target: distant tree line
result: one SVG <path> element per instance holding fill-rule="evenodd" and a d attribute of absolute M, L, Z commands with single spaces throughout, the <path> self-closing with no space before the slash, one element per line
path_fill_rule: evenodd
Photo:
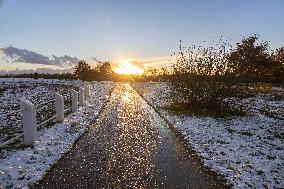
<path fill-rule="evenodd" d="M 75 66 L 74 71 L 74 77 L 81 80 L 86 81 L 94 81 L 94 80 L 98 81 L 113 80 L 114 74 L 113 69 L 112 71 L 110 62 L 99 62 L 93 69 L 87 62 L 83 60 L 79 62 L 77 66 Z"/>
<path fill-rule="evenodd" d="M 111 67 L 111 63 L 109 62 L 100 62 L 93 68 L 85 61 L 81 60 L 78 64 L 74 69 L 74 77 L 81 80 L 88 81 L 99 81 L 108 80 L 120 82 L 141 82 L 167 80 L 166 78 L 170 77 L 169 73 L 171 73 L 166 69 L 168 68 L 163 68 L 159 69 L 150 67 L 145 68 L 143 74 L 141 75 L 135 74 L 131 75 L 127 74 L 118 74 L 113 71 Z"/>
<path fill-rule="evenodd" d="M 45 73 L 37 73 L 37 72 L 26 74 L 19 74 L 15 75 L 9 74 L 5 75 L 1 75 L 0 78 L 11 78 L 9 77 L 18 78 L 32 78 L 37 79 L 41 78 L 46 79 L 58 79 L 73 80 L 77 80 L 77 79 L 85 81 L 99 81 L 110 80 L 114 80 L 115 75 L 111 68 L 110 63 L 111 62 L 98 62 L 94 68 L 91 67 L 86 61 L 82 60 L 78 62 L 78 63 L 74 68 L 74 73 L 57 73 L 53 74 Z"/>
<path fill-rule="evenodd" d="M 37 79 L 41 78 L 46 79 L 59 79 L 72 80 L 76 79 L 72 73 L 56 73 L 52 74 L 46 73 L 41 73 L 33 72 L 35 73 L 31 73 L 19 74 L 15 75 L 13 74 L 1 75 L 0 78 L 32 78 Z"/>

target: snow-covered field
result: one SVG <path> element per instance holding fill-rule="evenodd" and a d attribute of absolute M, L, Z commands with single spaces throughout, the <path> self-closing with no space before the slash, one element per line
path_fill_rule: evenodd
<path fill-rule="evenodd" d="M 229 184 L 236 188 L 284 188 L 284 122 L 283 117 L 284 101 L 273 97 L 273 95 L 257 95 L 254 97 L 243 99 L 238 102 L 245 106 L 250 115 L 243 117 L 235 117 L 219 119 L 208 117 L 178 116 L 159 108 L 172 102 L 170 96 L 171 89 L 167 83 L 135 83 L 131 86 L 138 91 L 150 103 L 169 121 L 173 124 L 175 128 L 181 132 L 189 143 L 199 156 L 206 166 L 212 169 L 221 175 L 223 175 Z M 284 89 L 276 89 L 278 93 L 283 94 Z"/>
<path fill-rule="evenodd" d="M 44 102 L 49 101 L 55 98 L 55 91 L 64 96 L 65 102 L 65 110 L 70 106 L 70 89 L 77 89 L 78 82 L 74 83 L 70 81 L 50 80 L 43 82 L 39 81 L 41 80 L 26 79 L 23 81 L 18 79 L 13 82 L 13 81 L 2 78 L 0 81 L 0 115 L 3 115 L 20 109 L 20 100 L 24 98 L 36 105 L 40 104 Z M 0 116 L 0 143 L 6 141 L 22 132 L 22 125 L 21 116 L 20 112 L 13 115 L 2 117 Z M 51 117 L 55 114 L 54 103 L 49 103 L 44 105 L 37 108 L 37 118 L 38 124 L 45 120 Z"/>
<path fill-rule="evenodd" d="M 63 123 L 57 123 L 53 126 L 48 128 L 44 128 L 40 133 L 38 138 L 33 148 L 29 147 L 21 149 L 6 149 L 1 151 L 0 168 L 0 187 L 9 188 L 26 188 L 41 179 L 47 170 L 66 152 L 72 147 L 72 145 L 76 140 L 85 130 L 90 122 L 90 121 L 94 120 L 106 100 L 107 100 L 109 92 L 114 85 L 112 82 L 93 82 L 91 85 L 92 96 L 86 99 L 86 104 L 84 107 L 80 107 L 78 112 L 69 114 L 65 119 Z M 44 86 L 33 86 L 33 84 L 27 82 L 26 91 L 24 87 L 20 89 L 14 89 L 16 94 L 9 94 L 10 89 L 6 89 L 0 98 L 7 100 L 11 99 L 11 104 L 16 104 L 18 99 L 25 97 L 35 100 L 33 102 L 40 102 L 41 100 L 46 101 L 45 96 L 47 99 L 52 97 L 51 93 L 55 90 Z M 70 83 L 70 81 L 64 81 L 64 85 L 71 86 L 81 85 L 77 81 L 75 85 Z M 6 106 L 4 106 L 2 112 L 4 112 Z M 30 98 L 29 94 L 34 96 Z"/>
<path fill-rule="evenodd" d="M 234 105 L 237 106 L 242 106 L 249 114 L 254 115 L 258 115 L 260 114 L 273 118 L 284 120 L 284 88 L 280 88 L 272 87 L 269 92 L 259 93 L 247 98 L 241 98 L 243 99 L 238 98 L 234 98 L 226 99 L 229 101 Z"/>

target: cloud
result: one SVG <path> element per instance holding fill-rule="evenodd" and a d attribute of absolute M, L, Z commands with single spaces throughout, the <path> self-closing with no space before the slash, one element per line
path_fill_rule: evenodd
<path fill-rule="evenodd" d="M 8 73 L 9 71 L 16 70 L 16 72 L 26 73 L 35 72 L 33 71 L 43 72 L 45 71 L 49 73 L 59 73 L 63 71 L 63 70 L 67 70 L 72 71 L 71 69 L 80 61 L 78 58 L 65 55 L 66 56 L 56 56 L 54 55 L 50 57 L 31 51 L 24 49 L 20 49 L 10 46 L 6 48 L 0 48 L 0 70 L 2 75 Z M 131 64 L 136 66 L 142 69 L 145 67 L 156 67 L 156 68 L 169 66 L 169 56 L 165 56 L 161 57 L 157 57 L 125 60 L 131 63 Z M 91 66 L 96 66 L 100 61 L 94 57 L 90 57 L 87 61 Z M 113 60 L 111 66 L 113 68 L 121 66 L 122 60 Z"/>
<path fill-rule="evenodd" d="M 99 63 L 101 61 L 97 59 L 98 58 L 92 57 L 91 56 L 91 61 L 95 61 L 93 62 Z"/>
<path fill-rule="evenodd" d="M 126 72 L 127 72 L 128 65 L 123 63 L 126 62 L 127 62 L 136 67 L 140 68 L 140 70 L 144 70 L 145 68 L 150 67 L 159 69 L 162 68 L 166 68 L 171 65 L 169 61 L 171 57 L 169 56 L 165 56 L 163 57 L 156 57 L 140 59 L 133 60 L 135 59 L 121 60 L 112 60 L 111 62 L 111 66 L 113 70 L 116 70 L 115 72 L 119 72 L 117 70 L 119 70 L 123 69 L 124 74 Z"/>
<path fill-rule="evenodd" d="M 138 60 L 139 62 L 145 66 L 165 66 L 169 64 L 170 57 L 168 56 L 164 56 L 162 57 L 158 57 L 146 58 Z"/>
<path fill-rule="evenodd" d="M 138 67 L 142 69 L 145 67 L 165 67 L 170 65 L 170 63 L 169 61 L 171 57 L 167 56 L 162 56 L 164 57 L 158 57 L 146 58 L 134 60 L 125 60 Z M 117 67 L 124 61 L 118 60 L 113 60 L 112 63 L 112 67 Z"/>
<path fill-rule="evenodd" d="M 19 49 L 12 46 L 10 46 L 6 48 L 2 48 L 1 50 L 4 54 L 6 56 L 5 58 L 8 62 L 19 63 L 27 63 L 36 64 L 49 65 L 53 65 L 63 67 L 69 67 L 75 65 L 79 62 L 79 59 L 75 57 L 71 57 L 66 55 L 64 56 L 58 57 L 54 55 L 52 57 L 48 57 L 38 53 L 24 49 Z"/>
<path fill-rule="evenodd" d="M 140 62 L 136 61 L 127 61 L 133 65 L 138 67 L 139 68 L 143 69 L 144 67 Z"/>

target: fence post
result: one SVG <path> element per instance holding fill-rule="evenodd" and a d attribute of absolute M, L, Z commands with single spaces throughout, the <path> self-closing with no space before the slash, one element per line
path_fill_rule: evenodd
<path fill-rule="evenodd" d="M 35 141 L 37 136 L 37 129 L 36 116 L 36 112 L 35 107 L 32 103 L 25 99 L 22 99 L 20 104 L 22 111 L 23 133 L 24 131 L 24 142 L 26 145 L 30 145 L 34 144 Z"/>
<path fill-rule="evenodd" d="M 58 93 L 55 93 L 55 104 L 56 116 L 56 120 L 62 122 L 64 119 L 64 100 L 63 96 Z"/>
<path fill-rule="evenodd" d="M 72 90 L 71 92 L 72 98 L 71 96 L 72 100 L 72 112 L 77 112 L 78 108 L 78 92 L 74 90 Z"/>
<path fill-rule="evenodd" d="M 90 96 L 90 85 L 88 83 L 85 87 L 85 96 L 88 97 Z"/>
<path fill-rule="evenodd" d="M 79 105 L 82 106 L 84 105 L 84 99 L 85 97 L 84 92 L 84 88 L 80 88 L 79 91 Z"/>

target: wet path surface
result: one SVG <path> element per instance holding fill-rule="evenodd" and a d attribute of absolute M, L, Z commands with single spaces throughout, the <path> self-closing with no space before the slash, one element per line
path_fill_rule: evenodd
<path fill-rule="evenodd" d="M 118 84 L 111 95 L 110 100 L 104 109 L 96 122 L 86 134 L 78 141 L 70 152 L 66 155 L 51 169 L 40 183 L 33 188 L 182 188 L 204 188 L 208 189 L 213 188 L 225 188 L 222 184 L 216 181 L 215 177 L 208 173 L 184 145 L 182 140 L 174 134 L 137 93 L 127 84 Z"/>

